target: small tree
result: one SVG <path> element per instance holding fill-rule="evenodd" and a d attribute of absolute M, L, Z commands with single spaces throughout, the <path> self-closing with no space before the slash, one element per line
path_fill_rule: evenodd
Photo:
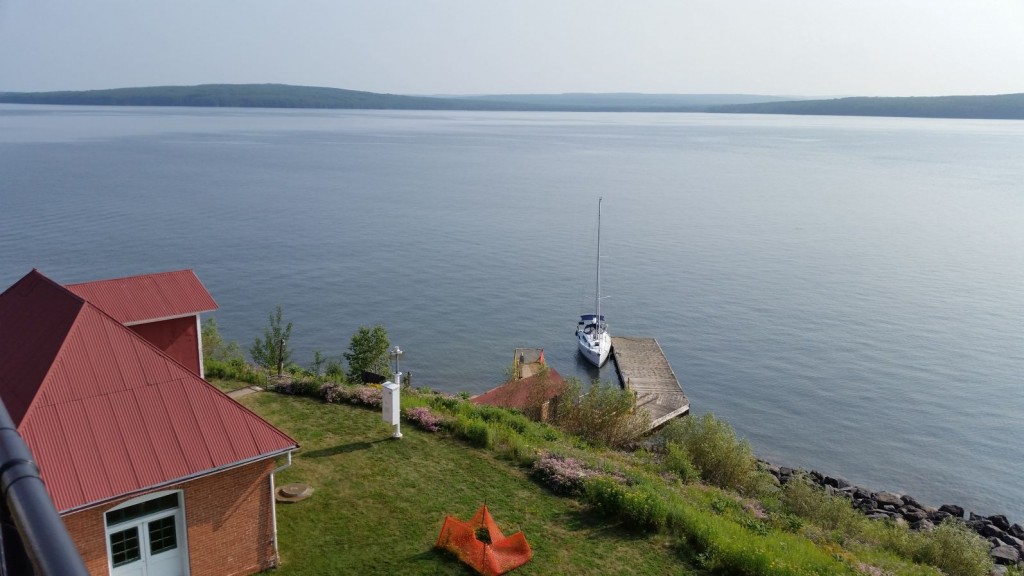
<path fill-rule="evenodd" d="M 265 328 L 263 339 L 257 337 L 249 350 L 251 357 L 257 365 L 269 371 L 276 368 L 280 377 L 282 368 L 290 362 L 292 351 L 287 344 L 292 330 L 292 322 L 288 323 L 286 327 L 282 328 L 282 307 L 278 305 L 275 312 L 269 315 L 269 326 Z"/>
<path fill-rule="evenodd" d="M 243 354 L 239 344 L 235 341 L 226 342 L 219 332 L 219 328 L 214 318 L 210 317 L 203 322 L 201 331 L 202 347 L 204 361 L 212 361 L 227 363 L 237 360 L 244 361 Z"/>
<path fill-rule="evenodd" d="M 348 364 L 348 377 L 350 381 L 361 382 L 363 371 L 373 372 L 390 378 L 392 374 L 389 365 L 389 355 L 390 342 L 385 328 L 379 324 L 373 327 L 360 326 L 356 333 L 352 336 L 348 350 L 343 355 Z"/>
<path fill-rule="evenodd" d="M 323 354 L 321 350 L 315 350 L 312 362 L 310 366 L 310 371 L 315 377 L 319 378 L 322 374 L 323 366 L 327 362 L 327 358 Z"/>

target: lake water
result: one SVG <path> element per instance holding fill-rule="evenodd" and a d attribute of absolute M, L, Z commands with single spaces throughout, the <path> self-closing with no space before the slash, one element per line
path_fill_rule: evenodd
<path fill-rule="evenodd" d="M 318 349 L 339 357 L 357 326 L 384 323 L 416 385 L 476 393 L 498 385 L 516 347 L 542 347 L 556 370 L 588 379 L 596 375 L 576 354 L 573 332 L 577 316 L 592 308 L 597 198 L 603 197 L 603 307 L 613 334 L 657 337 L 698 414 L 709 410 L 726 419 L 769 461 L 817 469 L 869 487 L 912 494 L 928 504 L 957 503 L 983 514 L 1003 513 L 1024 522 L 1024 378 L 1024 122 L 995 121 L 663 114 L 398 112 L 40 107 L 0 105 L 0 285 L 8 286 L 34 267 L 61 283 L 193 267 L 220 305 L 216 317 L 224 334 L 248 347 L 277 303 L 295 325 L 292 341 L 302 364 Z"/>

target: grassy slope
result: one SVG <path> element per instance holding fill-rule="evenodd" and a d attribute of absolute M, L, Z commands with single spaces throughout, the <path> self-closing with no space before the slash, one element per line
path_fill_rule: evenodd
<path fill-rule="evenodd" d="M 311 499 L 278 507 L 279 540 L 283 564 L 278 574 L 472 574 L 453 558 L 432 549 L 446 512 L 467 520 L 485 500 L 501 528 L 508 534 L 522 528 L 534 552 L 533 560 L 514 574 L 676 574 L 699 573 L 677 556 L 668 537 L 638 535 L 593 514 L 574 500 L 554 496 L 533 483 L 519 470 L 482 451 L 404 426 L 402 440 L 389 440 L 390 429 L 375 411 L 274 394 L 256 394 L 241 400 L 298 440 L 302 446 L 291 467 L 278 475 L 278 483 L 308 482 L 317 490 Z"/>

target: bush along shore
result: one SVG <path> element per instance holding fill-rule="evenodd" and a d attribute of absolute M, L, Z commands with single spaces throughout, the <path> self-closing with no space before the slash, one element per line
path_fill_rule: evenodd
<path fill-rule="evenodd" d="M 761 462 L 782 486 L 797 478 L 804 478 L 820 488 L 830 495 L 844 498 L 850 501 L 855 509 L 874 520 L 887 520 L 908 526 L 911 530 L 929 532 L 948 519 L 964 521 L 966 526 L 987 540 L 991 547 L 989 555 L 998 566 L 1020 566 L 1024 561 L 1024 526 L 1018 523 L 1011 524 L 1005 515 L 981 516 L 969 511 L 965 519 L 965 509 L 959 505 L 945 504 L 936 508 L 922 504 L 912 496 L 883 491 L 875 492 L 863 487 L 857 486 L 842 478 L 829 476 L 814 470 L 809 471 L 773 465 L 763 461 Z M 998 569 L 993 573 L 1005 573 L 1005 569 Z"/>

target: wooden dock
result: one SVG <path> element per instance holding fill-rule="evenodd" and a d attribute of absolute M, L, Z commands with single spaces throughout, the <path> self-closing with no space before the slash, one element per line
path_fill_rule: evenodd
<path fill-rule="evenodd" d="M 652 429 L 660 427 L 673 418 L 686 414 L 689 410 L 689 402 L 682 389 L 675 374 L 656 339 L 612 336 L 612 353 L 621 385 L 625 388 L 637 392 L 637 406 L 646 409 L 651 416 Z"/>

